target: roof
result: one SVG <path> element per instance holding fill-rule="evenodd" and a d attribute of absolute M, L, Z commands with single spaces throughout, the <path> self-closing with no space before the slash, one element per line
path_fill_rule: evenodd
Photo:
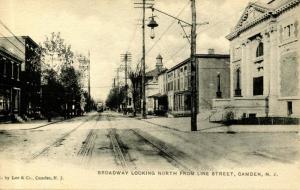
<path fill-rule="evenodd" d="M 164 73 L 168 71 L 167 67 L 166 69 L 165 67 L 158 75 L 164 74 Z"/>
<path fill-rule="evenodd" d="M 4 48 L 0 46 L 0 54 L 1 54 L 17 61 L 22 62 L 22 59 L 20 58 L 16 55 L 11 53 L 11 52 Z"/>
<path fill-rule="evenodd" d="M 162 59 L 162 56 L 160 54 L 155 58 L 158 59 Z"/>
<path fill-rule="evenodd" d="M 196 54 L 196 58 L 217 58 L 221 59 L 228 58 L 229 60 L 230 56 L 229 54 Z M 178 64 L 169 69 L 167 72 L 169 72 L 178 68 L 184 65 L 191 60 L 189 59 L 191 58 L 188 58 Z"/>
<path fill-rule="evenodd" d="M 9 39 L 13 38 L 17 40 L 23 39 L 31 41 L 30 42 L 30 43 L 35 45 L 36 46 L 40 46 L 34 41 L 33 40 L 30 36 L 6 36 L 8 37 L 4 36 L 6 37 L 0 37 L 1 40 L 2 38 L 5 39 L 9 38 Z M 22 45 L 25 45 L 23 43 L 22 41 Z"/>
<path fill-rule="evenodd" d="M 20 36 L 23 38 L 28 40 L 33 44 L 38 47 L 39 45 L 29 36 Z"/>
<path fill-rule="evenodd" d="M 149 71 L 144 74 L 147 76 L 153 76 L 154 77 L 159 75 L 160 73 L 165 71 L 166 70 L 168 69 L 164 68 L 162 70 L 158 70 L 157 68 L 154 69 Z"/>
<path fill-rule="evenodd" d="M 285 11 L 290 9 L 299 4 L 300 0 L 270 0 L 266 2 L 262 2 L 262 0 L 261 1 L 255 2 L 250 2 L 245 9 L 238 22 L 233 31 L 228 35 L 225 37 L 229 40 L 231 40 L 238 36 L 241 33 L 246 30 L 255 26 L 265 20 L 278 17 L 281 14 Z M 257 15 L 252 18 L 248 17 L 250 9 L 254 10 Z"/>

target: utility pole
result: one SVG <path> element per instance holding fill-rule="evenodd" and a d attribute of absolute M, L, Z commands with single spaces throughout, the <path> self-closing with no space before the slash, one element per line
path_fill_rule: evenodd
<path fill-rule="evenodd" d="M 142 2 L 133 3 L 138 6 L 134 8 L 142 8 L 142 45 L 142 58 L 141 62 L 142 76 L 142 113 L 142 118 L 146 118 L 146 101 L 145 84 L 146 83 L 145 76 L 145 67 L 146 65 L 145 60 L 146 55 L 145 54 L 145 16 L 146 8 L 148 9 L 152 7 L 153 7 L 153 1 L 155 0 L 142 0 Z M 139 7 L 137 7 L 141 5 L 143 6 Z"/>
<path fill-rule="evenodd" d="M 142 47 L 142 118 L 146 119 L 146 106 L 145 83 L 145 51 L 145 12 L 146 6 L 145 8 L 146 0 L 142 0 L 143 2 L 142 13 L 143 11 L 142 26 L 142 39 L 143 37 L 142 44 L 143 42 Z"/>
<path fill-rule="evenodd" d="M 124 72 L 125 76 L 125 108 L 127 108 L 128 102 L 128 85 L 127 81 L 128 77 L 128 64 L 131 60 L 131 53 L 127 52 L 125 54 L 121 54 L 121 60 L 124 62 L 125 66 L 124 70 L 125 74 Z"/>
<path fill-rule="evenodd" d="M 195 54 L 196 54 L 196 13 L 195 0 L 191 0 L 192 23 L 191 30 L 191 56 L 190 54 L 191 66 L 191 131 L 197 131 L 197 117 L 198 105 L 197 86 L 197 66 Z"/>
<path fill-rule="evenodd" d="M 91 111 L 91 99 L 90 84 L 90 51 L 88 51 L 88 96 L 89 100 L 88 105 L 88 111 Z"/>

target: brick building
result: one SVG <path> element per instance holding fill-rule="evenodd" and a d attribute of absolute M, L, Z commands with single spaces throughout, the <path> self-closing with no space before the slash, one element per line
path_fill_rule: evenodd
<path fill-rule="evenodd" d="M 197 54 L 196 57 L 197 62 L 198 82 L 198 101 L 199 109 L 198 107 L 200 113 L 206 110 L 210 110 L 212 107 L 212 100 L 217 97 L 217 91 L 220 96 L 217 98 L 224 98 L 229 97 L 230 74 L 229 63 L 229 55 L 219 54 L 215 54 L 213 49 L 210 49 L 208 54 Z M 167 79 L 168 99 L 168 103 L 169 111 L 175 115 L 189 115 L 191 110 L 191 90 L 190 77 L 191 73 L 190 64 L 190 57 L 182 62 L 176 65 L 167 71 Z"/>
<path fill-rule="evenodd" d="M 19 105 L 20 103 L 19 111 L 19 115 L 26 117 L 29 116 L 34 116 L 35 113 L 40 111 L 40 100 L 41 92 L 40 94 L 41 86 L 41 66 L 40 49 L 37 43 L 36 43 L 28 36 L 20 36 L 16 37 L 6 37 L 0 38 L 0 46 L 7 51 L 11 55 L 18 58 L 21 62 L 19 64 L 19 76 L 18 80 L 19 90 Z"/>
<path fill-rule="evenodd" d="M 20 67 L 22 62 L 21 58 L 18 57 L 9 52 L 8 50 L 2 47 L 0 47 L 0 121 L 3 121 L 10 120 L 11 116 L 15 114 L 20 114 L 20 96 L 21 90 L 20 71 Z"/>

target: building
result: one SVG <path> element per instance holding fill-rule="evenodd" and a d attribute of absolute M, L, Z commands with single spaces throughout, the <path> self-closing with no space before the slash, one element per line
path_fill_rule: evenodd
<path fill-rule="evenodd" d="M 231 94 L 230 99 L 224 100 L 218 100 L 214 102 L 215 109 L 232 110 L 235 118 L 260 117 L 300 117 L 300 100 L 299 42 L 300 0 L 270 0 L 264 3 L 262 1 L 254 3 L 249 3 L 234 29 L 227 37 L 230 42 L 230 53 L 232 58 L 230 62 L 231 82 Z"/>
<path fill-rule="evenodd" d="M 161 95 L 160 93 L 159 95 L 159 86 L 158 82 L 159 76 L 160 73 L 165 71 L 167 69 L 163 67 L 162 56 L 160 55 L 159 54 L 156 58 L 156 64 L 154 69 L 147 72 L 146 72 L 145 76 L 146 80 L 145 86 L 146 102 L 146 109 L 148 114 L 152 114 L 160 107 L 158 104 L 158 99 L 160 99 Z"/>
<path fill-rule="evenodd" d="M 16 115 L 20 114 L 20 100 L 21 88 L 20 73 L 20 69 L 22 61 L 22 59 L 14 55 L 6 49 L 2 47 L 0 47 L 0 121 L 3 121 L 10 120 L 12 115 L 16 114 Z"/>
<path fill-rule="evenodd" d="M 29 36 L 19 36 L 17 37 L 6 37 L 0 38 L 0 47 L 8 51 L 12 55 L 19 58 L 21 61 L 20 65 L 19 78 L 18 78 L 20 85 L 19 93 L 20 105 L 19 110 L 19 114 L 25 117 L 30 116 L 34 116 L 38 112 L 40 112 L 41 97 L 41 62 L 40 49 L 39 45 L 32 40 Z"/>
<path fill-rule="evenodd" d="M 212 102 L 214 98 L 229 98 L 229 92 L 230 80 L 229 76 L 230 72 L 229 65 L 229 55 L 219 54 L 215 54 L 213 49 L 209 49 L 208 54 L 196 54 L 198 78 L 198 97 L 199 113 L 203 112 L 212 108 Z M 182 62 L 176 65 L 167 71 L 167 80 L 168 100 L 168 104 L 169 110 L 173 115 L 182 116 L 186 115 L 190 115 L 191 109 L 191 84 L 190 80 L 191 76 L 190 57 Z"/>
<path fill-rule="evenodd" d="M 81 54 L 76 54 L 78 55 L 75 55 L 73 66 L 75 69 L 75 70 L 79 72 L 80 76 L 80 84 L 82 88 L 82 89 L 89 97 L 90 90 L 90 86 L 89 82 L 90 78 L 90 73 L 89 69 L 90 65 L 90 57 L 88 53 L 88 56 L 85 56 Z M 88 103 L 88 97 L 85 98 L 83 94 L 81 94 L 80 105 L 81 106 L 79 106 L 81 110 L 90 109 L 89 105 L 87 105 Z"/>

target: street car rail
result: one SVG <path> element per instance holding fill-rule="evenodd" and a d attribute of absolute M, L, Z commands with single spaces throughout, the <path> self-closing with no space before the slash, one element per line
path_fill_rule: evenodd
<path fill-rule="evenodd" d="M 131 131 L 140 138 L 147 142 L 155 148 L 159 150 L 162 153 L 161 156 L 168 160 L 171 164 L 177 168 L 182 171 L 188 172 L 192 172 L 193 170 L 190 169 L 185 163 L 181 161 L 169 151 L 164 147 L 160 145 L 149 137 L 147 137 L 138 132 L 137 130 L 131 129 Z"/>
<path fill-rule="evenodd" d="M 35 152 L 30 158 L 25 159 L 26 162 L 28 163 L 34 160 L 42 155 L 51 149 L 51 147 L 55 147 L 61 144 L 66 138 L 67 137 L 74 132 L 79 128 L 85 124 L 88 121 L 95 118 L 99 118 L 99 115 L 93 115 L 92 118 L 90 117 L 87 118 L 81 123 L 76 127 L 66 133 L 60 137 L 55 140 L 54 142 L 40 150 L 40 151 Z"/>
<path fill-rule="evenodd" d="M 113 150 L 115 154 L 115 157 L 119 160 L 121 165 L 123 169 L 128 169 L 128 165 L 127 163 L 123 152 L 116 137 L 116 129 L 110 129 L 109 132 L 109 136 Z"/>

